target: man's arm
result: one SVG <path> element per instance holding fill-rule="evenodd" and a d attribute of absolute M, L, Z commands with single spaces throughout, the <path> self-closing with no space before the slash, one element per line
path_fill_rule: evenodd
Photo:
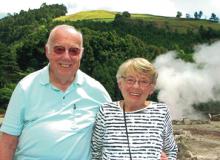
<path fill-rule="evenodd" d="M 161 160 L 168 160 L 168 158 L 166 154 L 167 153 L 162 152 L 160 159 Z"/>
<path fill-rule="evenodd" d="M 15 151 L 18 143 L 18 137 L 16 136 L 11 135 L 4 133 L 0 133 L 0 160 L 12 160 L 14 156 Z"/>

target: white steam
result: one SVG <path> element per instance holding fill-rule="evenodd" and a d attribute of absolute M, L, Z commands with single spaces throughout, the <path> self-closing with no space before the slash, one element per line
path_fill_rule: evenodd
<path fill-rule="evenodd" d="M 189 63 L 182 60 L 176 58 L 176 52 L 172 51 L 157 57 L 154 64 L 159 72 L 159 75 L 156 88 L 159 89 L 158 100 L 164 102 L 169 105 L 172 118 L 175 119 L 190 118 L 199 119 L 199 113 L 194 111 L 192 105 L 200 103 L 207 102 L 211 100 L 218 101 L 220 100 L 220 41 L 219 41 L 209 46 L 207 45 L 200 45 L 195 48 L 196 51 L 193 56 L 195 63 Z"/>

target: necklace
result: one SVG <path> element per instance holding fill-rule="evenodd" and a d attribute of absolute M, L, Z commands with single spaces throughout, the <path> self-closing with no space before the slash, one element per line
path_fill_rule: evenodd
<path fill-rule="evenodd" d="M 132 160 L 132 157 L 130 147 L 129 137 L 128 132 L 126 119 L 125 106 L 124 102 L 123 104 L 122 102 L 123 106 L 123 114 L 125 126 L 126 132 L 127 141 L 128 145 L 129 152 L 130 160 Z"/>

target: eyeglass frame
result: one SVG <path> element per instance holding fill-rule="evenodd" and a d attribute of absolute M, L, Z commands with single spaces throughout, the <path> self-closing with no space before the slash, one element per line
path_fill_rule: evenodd
<path fill-rule="evenodd" d="M 152 85 L 152 82 L 147 80 L 136 80 L 136 79 L 131 77 L 121 76 L 122 79 L 124 79 L 127 85 L 132 85 L 132 86 L 136 84 L 136 81 L 140 87 L 148 87 L 151 83 Z"/>
<path fill-rule="evenodd" d="M 63 46 L 62 46 L 57 45 L 53 46 L 53 52 L 57 54 L 57 55 L 61 55 L 65 53 L 66 53 L 67 50 L 69 52 L 67 53 L 71 56 L 76 56 L 80 55 L 81 51 L 83 48 L 72 47 L 68 48 L 67 48 Z"/>

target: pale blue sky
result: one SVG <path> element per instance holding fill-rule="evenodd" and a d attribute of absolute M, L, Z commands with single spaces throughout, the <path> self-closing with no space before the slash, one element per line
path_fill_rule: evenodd
<path fill-rule="evenodd" d="M 199 11 L 203 11 L 203 18 L 209 18 L 211 15 L 211 13 L 215 13 L 220 18 L 220 6 L 218 0 L 61 0 L 63 1 L 57 0 L 37 0 L 33 1 L 29 0 L 20 0 L 16 1 L 12 0 L 0 0 L 0 14 L 12 13 L 18 13 L 22 10 L 26 10 L 30 9 L 39 8 L 42 3 L 46 2 L 47 4 L 62 3 L 68 8 L 68 14 L 76 13 L 77 12 L 87 10 L 91 10 L 102 9 L 121 12 L 124 11 L 128 11 L 131 13 L 141 13 L 173 17 L 176 16 L 177 11 L 181 11 L 184 18 L 186 13 L 189 13 L 193 17 L 194 12 Z"/>

